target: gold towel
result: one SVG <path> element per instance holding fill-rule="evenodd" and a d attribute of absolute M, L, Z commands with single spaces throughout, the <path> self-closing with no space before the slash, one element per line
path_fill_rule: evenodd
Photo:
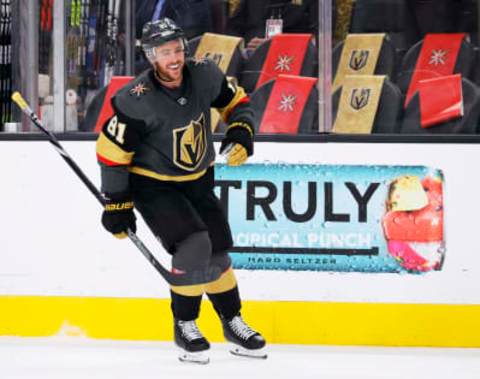
<path fill-rule="evenodd" d="M 205 33 L 202 37 L 194 57 L 199 59 L 207 57 L 213 60 L 218 66 L 225 74 L 227 70 L 235 50 L 239 44 L 243 44 L 243 38 L 211 33 Z M 218 125 L 221 116 L 217 110 L 212 108 L 211 111 L 211 125 L 212 131 L 215 131 Z"/>
<path fill-rule="evenodd" d="M 203 58 L 207 57 L 213 60 L 218 65 L 222 72 L 226 73 L 235 50 L 239 44 L 243 42 L 243 38 L 211 33 L 205 33 L 201 39 L 195 54 L 195 58 Z"/>
<path fill-rule="evenodd" d="M 333 84 L 333 92 L 341 86 L 342 86 L 345 76 L 350 75 L 374 75 L 375 69 L 385 35 L 384 33 L 380 34 L 349 34 L 346 39 L 344 44 L 342 53 L 335 78 Z"/>
<path fill-rule="evenodd" d="M 349 134 L 353 133 L 362 134 L 369 134 L 371 133 L 381 94 L 383 83 L 386 76 L 357 75 L 345 76 L 337 115 L 333 129 L 333 133 L 344 133 Z"/>

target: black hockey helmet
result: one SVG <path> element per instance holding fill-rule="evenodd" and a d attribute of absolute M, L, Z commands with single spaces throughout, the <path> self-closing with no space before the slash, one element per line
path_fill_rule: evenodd
<path fill-rule="evenodd" d="M 154 54 L 152 50 L 156 47 L 173 40 L 181 38 L 186 52 L 188 49 L 187 42 L 185 38 L 185 34 L 182 28 L 179 27 L 174 21 L 166 17 L 151 22 L 147 22 L 143 27 L 141 41 L 142 47 L 148 58 L 153 54 Z"/>

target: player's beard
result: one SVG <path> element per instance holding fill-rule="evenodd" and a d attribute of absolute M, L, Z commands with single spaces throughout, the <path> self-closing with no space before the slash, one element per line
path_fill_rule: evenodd
<path fill-rule="evenodd" d="M 155 62 L 154 64 L 156 75 L 159 80 L 163 82 L 169 83 L 177 81 L 181 82 L 181 81 L 183 77 L 183 71 L 184 63 L 182 62 L 176 62 L 180 65 L 179 70 L 179 74 L 178 76 L 174 76 L 169 73 L 168 70 L 163 69 L 159 63 Z"/>

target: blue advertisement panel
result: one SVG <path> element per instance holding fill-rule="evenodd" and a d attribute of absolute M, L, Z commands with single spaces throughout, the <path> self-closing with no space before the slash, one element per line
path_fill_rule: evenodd
<path fill-rule="evenodd" d="M 308 270 L 342 272 L 367 272 L 418 273 L 441 269 L 445 254 L 443 192 L 444 177 L 440 170 L 422 166 L 378 166 L 291 164 L 251 164 L 233 168 L 223 165 L 216 166 L 216 192 L 226 209 L 234 238 L 234 246 L 231 251 L 235 268 L 269 270 Z"/>

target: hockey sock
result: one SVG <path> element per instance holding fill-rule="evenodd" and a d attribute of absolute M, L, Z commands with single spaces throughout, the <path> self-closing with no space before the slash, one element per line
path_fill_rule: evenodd
<path fill-rule="evenodd" d="M 201 293 L 200 295 L 188 296 L 177 293 L 172 289 L 171 292 L 171 308 L 175 319 L 185 321 L 191 321 L 197 319 L 199 315 L 200 307 L 202 297 Z"/>
<path fill-rule="evenodd" d="M 231 319 L 239 313 L 241 308 L 241 302 L 238 288 L 233 270 L 230 268 L 216 281 L 206 284 L 205 287 L 206 292 L 214 307 L 218 315 L 222 318 L 229 320 Z"/>

